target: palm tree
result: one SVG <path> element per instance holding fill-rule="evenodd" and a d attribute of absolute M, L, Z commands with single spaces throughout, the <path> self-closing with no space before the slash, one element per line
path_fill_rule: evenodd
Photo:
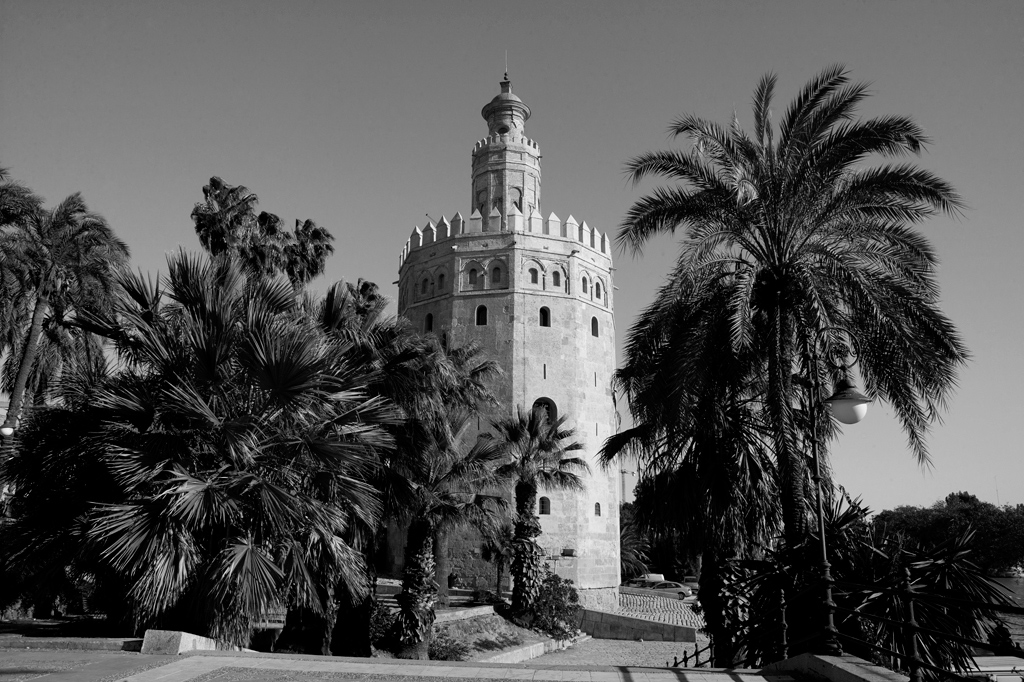
<path fill-rule="evenodd" d="M 279 216 L 265 212 L 256 213 L 258 197 L 243 186 L 231 186 L 218 177 L 213 177 L 208 185 L 203 187 L 204 201 L 194 207 L 192 214 L 196 232 L 204 249 L 213 257 L 228 257 L 234 259 L 251 274 L 270 276 L 280 274 L 286 275 L 298 294 L 307 283 L 324 272 L 326 260 L 334 251 L 331 233 L 310 220 L 296 221 L 294 232 L 288 232 Z"/>
<path fill-rule="evenodd" d="M 908 164 L 864 165 L 871 156 L 892 157 L 921 152 L 927 141 L 918 125 L 903 115 L 857 120 L 854 112 L 867 93 L 866 84 L 851 84 L 844 67 L 833 66 L 811 80 L 787 109 L 776 136 L 770 117 L 776 76 L 765 75 L 754 92 L 754 136 L 748 135 L 735 119 L 729 128 L 692 116 L 682 116 L 669 127 L 672 134 L 690 138 L 692 150 L 645 153 L 631 160 L 626 168 L 635 183 L 652 174 L 683 182 L 681 186 L 657 188 L 630 208 L 617 240 L 636 254 L 653 235 L 683 229 L 684 241 L 674 276 L 697 301 L 719 294 L 728 296 L 721 311 L 729 326 L 728 346 L 746 359 L 758 396 L 778 467 L 786 543 L 798 545 L 806 536 L 804 429 L 798 428 L 797 402 L 820 403 L 828 380 L 843 379 L 849 370 L 826 360 L 855 352 L 867 391 L 889 402 L 901 422 L 913 453 L 921 463 L 929 461 L 924 437 L 945 404 L 967 354 L 954 326 L 939 310 L 934 251 L 912 226 L 937 213 L 956 214 L 962 201 L 948 184 L 929 172 Z M 691 340 L 684 329 L 682 337 L 670 339 L 682 348 Z M 681 371 L 670 380 L 684 385 L 691 378 Z"/>
<path fill-rule="evenodd" d="M 17 562 L 31 566 L 51 542 L 70 537 L 124 582 L 136 625 L 173 625 L 243 645 L 266 612 L 282 605 L 310 609 L 330 624 L 338 589 L 362 595 L 368 590 L 362 556 L 348 541 L 351 525 L 375 526 L 381 514 L 380 496 L 370 483 L 380 454 L 395 446 L 386 429 L 399 424 L 401 415 L 387 400 L 366 393 L 375 369 L 352 361 L 346 347 L 322 332 L 297 303 L 287 280 L 245 277 L 229 260 L 207 263 L 180 253 L 169 260 L 169 276 L 158 284 L 140 275 L 119 278 L 124 294 L 110 316 L 93 315 L 87 323 L 116 341 L 121 369 L 90 389 L 86 400 L 40 412 L 38 419 L 54 425 L 73 420 L 83 430 L 62 441 L 40 427 L 41 440 L 25 447 L 39 457 L 17 456 L 7 468 L 28 500 L 45 498 L 53 479 L 81 485 L 89 471 L 106 482 L 76 508 L 75 524 L 53 525 L 49 516 L 26 514 L 18 517 L 13 554 Z"/>
<path fill-rule="evenodd" d="M 128 260 L 128 248 L 114 233 L 102 217 L 89 211 L 81 195 L 76 192 L 50 211 L 40 209 L 25 213 L 15 222 L 0 228 L 0 250 L 7 273 L 5 277 L 13 288 L 13 299 L 27 316 L 19 325 L 10 316 L 6 321 L 9 332 L 5 345 L 9 355 L 4 387 L 11 395 L 3 427 L 15 428 L 30 387 L 30 379 L 40 358 L 41 340 L 48 313 L 55 315 L 49 326 L 55 334 L 59 334 L 58 323 L 88 308 L 101 309 L 113 294 L 115 275 Z M 42 360 L 52 364 L 56 358 L 45 355 Z M 15 279 L 8 279 L 13 271 Z"/>
<path fill-rule="evenodd" d="M 584 448 L 578 441 L 571 441 L 575 436 L 575 430 L 564 426 L 567 419 L 564 415 L 550 422 L 546 411 L 539 407 L 527 412 L 518 406 L 516 416 L 492 421 L 493 433 L 482 434 L 484 439 L 498 444 L 506 461 L 496 470 L 499 477 L 514 482 L 515 515 L 514 534 L 514 555 L 512 563 L 513 586 L 512 609 L 516 615 L 526 615 L 536 600 L 543 578 L 540 559 L 541 551 L 535 540 L 542 532 L 536 510 L 538 489 L 580 491 L 585 490 L 585 484 L 578 472 L 590 472 L 586 460 L 570 455 Z"/>
<path fill-rule="evenodd" d="M 497 489 L 498 480 L 495 476 L 495 467 L 502 454 L 495 442 L 480 438 L 468 451 L 463 447 L 464 438 L 475 418 L 469 410 L 462 410 L 452 416 L 425 420 L 413 419 L 403 427 L 398 444 L 403 455 L 400 471 L 412 487 L 412 498 L 401 514 L 409 523 L 402 593 L 397 597 L 401 608 L 395 623 L 400 645 L 399 658 L 427 658 L 437 592 L 434 549 L 437 538 L 459 528 L 491 522 L 495 512 L 505 504 L 501 495 L 485 492 Z"/>
<path fill-rule="evenodd" d="M 489 524 L 482 529 L 483 541 L 481 548 L 481 558 L 494 564 L 496 572 L 496 579 L 494 597 L 497 601 L 502 601 L 502 584 L 504 580 L 504 573 L 514 554 L 514 524 L 510 521 L 506 520 L 496 524 Z"/>

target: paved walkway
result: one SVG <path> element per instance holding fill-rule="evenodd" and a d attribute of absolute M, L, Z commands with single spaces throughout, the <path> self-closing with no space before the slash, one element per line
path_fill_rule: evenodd
<path fill-rule="evenodd" d="M 375 659 L 333 658 L 244 654 L 205 653 L 176 659 L 167 665 L 127 677 L 126 682 L 274 682 L 286 680 L 290 682 L 322 682 L 326 680 L 396 680 L 400 682 L 461 682 L 469 680 L 580 682 L 792 682 L 791 678 L 784 676 L 765 676 L 747 671 L 724 671 L 602 666 L 548 666 L 537 668 L 520 665 L 491 665 L 476 663 L 422 662 Z"/>
<path fill-rule="evenodd" d="M 138 653 L 86 650 L 16 649 L 0 649 L 0 682 L 22 682 L 30 680 L 43 680 L 47 682 L 95 682 L 115 679 L 119 680 L 140 671 L 157 666 L 165 665 L 172 660 L 166 656 L 145 656 Z"/>
<path fill-rule="evenodd" d="M 749 671 L 714 671 L 706 669 L 669 669 L 662 667 L 582 665 L 557 665 L 558 661 L 575 659 L 548 655 L 525 664 L 495 664 L 439 662 L 218 652 L 204 652 L 183 656 L 145 656 L 137 654 L 89 651 L 20 650 L 0 650 L 0 682 L 277 682 L 308 682 L 393 680 L 397 682 L 465 682 L 469 680 L 561 682 L 793 682 L 787 676 L 765 676 Z M 594 652 L 611 645 L 610 640 L 591 640 L 589 660 L 601 660 Z M 650 647 L 648 653 L 670 643 L 626 643 L 635 647 Z"/>

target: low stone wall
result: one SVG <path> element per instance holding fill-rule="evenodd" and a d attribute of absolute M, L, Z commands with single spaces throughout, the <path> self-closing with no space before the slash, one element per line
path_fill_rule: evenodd
<path fill-rule="evenodd" d="M 152 630 L 146 630 L 141 649 L 141 654 L 174 655 L 195 651 L 251 651 L 239 647 L 223 643 L 216 640 L 181 631 Z"/>
<path fill-rule="evenodd" d="M 615 587 L 605 588 L 577 589 L 580 604 L 583 608 L 596 610 L 613 611 L 617 609 L 619 602 L 619 588 Z"/>
<path fill-rule="evenodd" d="M 696 628 L 664 623 L 597 610 L 583 609 L 580 628 L 585 632 L 595 638 L 606 639 L 688 642 L 696 642 Z"/>

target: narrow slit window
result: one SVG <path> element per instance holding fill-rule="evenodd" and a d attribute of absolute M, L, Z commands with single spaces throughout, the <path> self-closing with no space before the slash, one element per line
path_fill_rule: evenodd
<path fill-rule="evenodd" d="M 600 301 L 602 297 L 602 290 L 601 286 L 599 282 L 594 284 L 594 289 L 595 297 Z"/>
<path fill-rule="evenodd" d="M 585 296 L 588 292 L 588 281 L 586 277 L 584 276 L 581 281 L 582 292 Z"/>
<path fill-rule="evenodd" d="M 551 327 L 551 321 L 550 310 L 546 307 L 541 307 L 539 313 L 539 325 L 542 327 Z"/>
<path fill-rule="evenodd" d="M 546 379 L 546 364 L 547 363 L 543 364 L 543 379 L 547 380 Z"/>
<path fill-rule="evenodd" d="M 552 272 L 552 283 L 554 287 L 561 287 L 561 275 L 558 271 Z"/>
<path fill-rule="evenodd" d="M 595 516 L 600 517 L 601 515 L 601 507 L 600 503 L 595 503 L 595 510 L 594 512 Z"/>
<path fill-rule="evenodd" d="M 476 314 L 476 326 L 486 326 L 488 323 L 488 317 L 487 310 L 486 306 L 481 305 L 477 307 Z"/>
<path fill-rule="evenodd" d="M 596 317 L 592 317 L 591 326 L 591 330 L 592 336 L 597 337 L 599 336 L 599 323 Z"/>
<path fill-rule="evenodd" d="M 424 327 L 424 331 L 429 333 L 433 331 L 433 315 L 429 313 L 425 316 Z"/>
<path fill-rule="evenodd" d="M 441 273 L 438 277 L 438 290 L 443 291 L 445 283 L 445 275 Z"/>
<path fill-rule="evenodd" d="M 470 269 L 468 276 L 468 281 L 470 286 L 476 286 L 477 284 L 478 274 L 476 269 Z"/>
<path fill-rule="evenodd" d="M 537 284 L 539 281 L 539 273 L 536 268 L 532 268 L 529 270 L 530 280 L 531 284 Z"/>

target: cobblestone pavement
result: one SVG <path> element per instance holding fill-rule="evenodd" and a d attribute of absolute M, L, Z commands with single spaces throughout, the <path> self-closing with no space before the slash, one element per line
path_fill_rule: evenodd
<path fill-rule="evenodd" d="M 688 602 L 653 596 L 643 596 L 631 594 L 619 594 L 619 607 L 616 613 L 626 616 L 631 616 L 653 620 L 668 624 L 698 628 L 704 627 L 703 618 L 692 611 L 692 602 Z"/>
<path fill-rule="evenodd" d="M 692 655 L 695 649 L 694 643 L 590 639 L 563 651 L 550 652 L 532 660 L 524 662 L 525 666 L 533 668 L 568 665 L 611 666 L 664 667 L 673 662 L 673 657 L 682 658 L 684 651 Z M 697 646 L 706 646 L 706 641 L 698 641 Z"/>

